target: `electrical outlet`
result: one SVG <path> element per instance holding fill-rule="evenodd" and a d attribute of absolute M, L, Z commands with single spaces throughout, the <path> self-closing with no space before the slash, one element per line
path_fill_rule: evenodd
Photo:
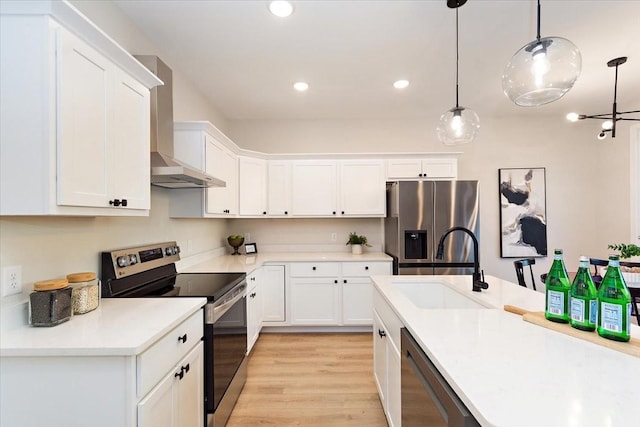
<path fill-rule="evenodd" d="M 22 273 L 21 266 L 9 266 L 3 268 L 3 278 L 2 295 L 7 296 L 15 294 L 18 294 L 22 292 Z"/>
<path fill-rule="evenodd" d="M 250 233 L 245 233 L 244 236 L 245 243 L 251 243 L 251 237 Z"/>
<path fill-rule="evenodd" d="M 333 232 L 332 234 L 331 232 L 331 241 L 335 242 L 336 240 L 337 242 L 337 233 Z"/>

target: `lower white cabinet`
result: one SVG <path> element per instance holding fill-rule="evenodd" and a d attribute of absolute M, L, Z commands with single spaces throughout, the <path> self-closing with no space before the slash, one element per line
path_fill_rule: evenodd
<path fill-rule="evenodd" d="M 289 306 L 292 325 L 326 326 L 356 326 L 372 324 L 372 284 L 369 276 L 377 274 L 391 274 L 391 262 L 379 261 L 369 262 L 303 262 L 290 264 L 290 299 Z"/>
<path fill-rule="evenodd" d="M 400 331 L 403 325 L 393 311 L 378 293 L 374 291 L 373 334 L 374 362 L 374 378 L 389 427 L 401 427 L 401 374 Z"/>
<path fill-rule="evenodd" d="M 260 268 L 247 275 L 247 296 L 246 300 L 247 306 L 247 354 L 249 354 L 253 346 L 257 340 L 262 327 L 263 313 L 263 307 L 262 303 L 263 295 L 263 289 L 261 281 L 261 272 L 262 268 Z"/>
<path fill-rule="evenodd" d="M 203 367 L 203 343 L 199 342 L 185 358 L 177 364 L 151 392 L 138 404 L 138 427 L 176 427 L 185 426 L 202 427 L 204 423 Z"/>
<path fill-rule="evenodd" d="M 261 273 L 260 284 L 262 289 L 263 319 L 263 323 L 270 322 L 286 322 L 285 275 L 285 265 L 264 265 L 261 269 Z"/>

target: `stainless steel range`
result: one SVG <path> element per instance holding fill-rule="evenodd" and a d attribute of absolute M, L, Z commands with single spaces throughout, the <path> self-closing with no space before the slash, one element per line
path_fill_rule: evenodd
<path fill-rule="evenodd" d="M 174 241 L 156 244 L 102 252 L 101 263 L 102 297 L 206 297 L 204 335 L 204 381 L 205 411 L 203 415 L 205 424 L 209 427 L 221 427 L 225 425 L 246 380 L 247 370 L 246 352 L 247 348 L 246 285 L 245 273 L 177 273 L 175 262 L 180 259 L 180 249 Z"/>

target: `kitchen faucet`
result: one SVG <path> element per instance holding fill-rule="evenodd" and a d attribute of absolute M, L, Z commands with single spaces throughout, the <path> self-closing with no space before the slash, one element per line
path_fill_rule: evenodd
<path fill-rule="evenodd" d="M 477 292 L 481 292 L 482 289 L 486 289 L 490 286 L 484 280 L 484 272 L 480 270 L 479 257 L 479 247 L 477 239 L 473 232 L 466 228 L 457 226 L 459 227 L 453 227 L 444 232 L 440 239 L 437 250 L 436 259 L 443 260 L 444 250 L 444 241 L 449 234 L 455 231 L 462 231 L 469 235 L 473 241 L 474 253 L 474 260 L 473 264 L 474 268 L 472 288 L 472 291 Z"/>

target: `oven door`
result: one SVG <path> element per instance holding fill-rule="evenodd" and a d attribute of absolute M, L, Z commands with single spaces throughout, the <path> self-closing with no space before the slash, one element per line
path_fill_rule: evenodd
<path fill-rule="evenodd" d="M 205 323 L 205 404 L 208 415 L 214 413 L 228 388 L 245 357 L 247 349 L 246 283 L 242 283 L 219 302 L 207 304 Z"/>

